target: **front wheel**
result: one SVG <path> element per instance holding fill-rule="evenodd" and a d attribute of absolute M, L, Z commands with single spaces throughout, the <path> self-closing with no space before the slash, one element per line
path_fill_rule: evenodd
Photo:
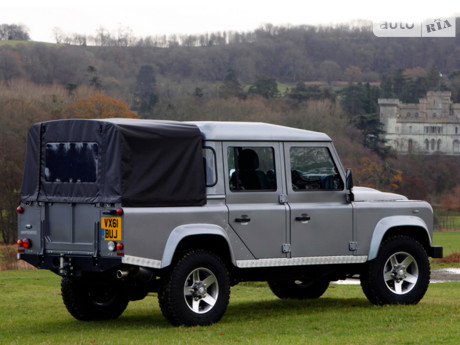
<path fill-rule="evenodd" d="M 71 315 L 77 319 L 84 321 L 97 320 L 114 319 L 121 315 L 128 305 L 129 301 L 124 295 L 120 286 L 115 283 L 95 282 L 89 282 L 76 278 L 62 278 L 61 285 L 61 292 L 64 304 Z"/>
<path fill-rule="evenodd" d="M 176 326 L 182 325 L 187 326 L 204 325 L 208 325 L 219 321 L 223 315 L 229 302 L 230 290 L 230 284 L 229 275 L 226 267 L 219 257 L 211 252 L 203 250 L 194 250 L 185 254 L 172 268 L 168 275 L 162 278 L 161 288 L 158 294 L 159 302 L 161 310 L 166 319 L 172 324 Z"/>
<path fill-rule="evenodd" d="M 307 281 L 289 280 L 283 281 L 268 281 L 268 284 L 271 290 L 278 298 L 283 299 L 316 299 L 322 296 L 329 286 L 329 281 L 319 281 L 311 282 Z"/>
<path fill-rule="evenodd" d="M 416 304 L 422 299 L 426 292 L 430 281 L 430 267 L 427 253 L 421 244 L 413 238 L 406 236 L 391 237 L 383 243 L 379 251 L 378 257 L 368 263 L 366 268 L 361 275 L 361 285 L 364 292 L 369 301 L 377 305 L 392 304 Z"/>

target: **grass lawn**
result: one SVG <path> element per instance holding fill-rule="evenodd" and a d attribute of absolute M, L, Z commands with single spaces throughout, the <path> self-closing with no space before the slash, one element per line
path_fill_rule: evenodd
<path fill-rule="evenodd" d="M 460 330 L 460 283 L 431 284 L 425 297 L 417 306 L 394 306 L 378 307 L 371 304 L 366 300 L 359 286 L 332 285 L 321 299 L 306 301 L 283 301 L 276 298 L 264 283 L 245 283 L 233 287 L 231 299 L 226 313 L 220 322 L 209 327 L 175 328 L 168 324 L 160 312 L 156 296 L 152 295 L 141 301 L 131 302 L 124 314 L 116 320 L 93 322 L 81 322 L 72 318 L 63 305 L 60 294 L 60 277 L 46 271 L 31 270 L 27 271 L 0 271 L 0 344 L 204 344 L 410 344 L 459 344 Z"/>
<path fill-rule="evenodd" d="M 441 228 L 448 229 L 456 230 L 460 229 L 460 216 L 450 216 L 448 217 L 441 217 L 439 218 L 440 226 Z"/>
<path fill-rule="evenodd" d="M 460 231 L 444 231 L 440 232 L 434 232 L 433 237 L 433 245 L 439 245 L 443 246 L 444 250 L 444 256 L 447 256 L 455 252 L 460 254 Z"/>

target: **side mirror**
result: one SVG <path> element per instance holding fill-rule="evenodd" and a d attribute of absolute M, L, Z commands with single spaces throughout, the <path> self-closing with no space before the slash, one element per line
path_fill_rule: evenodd
<path fill-rule="evenodd" d="M 352 171 L 349 167 L 346 172 L 346 188 L 349 192 L 349 194 L 347 194 L 347 202 L 350 203 L 350 202 L 354 201 L 354 195 L 352 191 L 353 186 L 353 182 Z"/>
<path fill-rule="evenodd" d="M 346 189 L 351 190 L 353 187 L 353 182 L 352 171 L 349 167 L 346 172 Z"/>

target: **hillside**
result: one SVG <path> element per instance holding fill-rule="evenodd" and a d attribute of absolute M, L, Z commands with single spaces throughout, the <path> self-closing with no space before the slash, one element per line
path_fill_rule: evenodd
<path fill-rule="evenodd" d="M 241 81 L 249 85 L 259 76 L 269 76 L 280 82 L 292 83 L 323 80 L 330 82 L 334 80 L 372 82 L 380 81 L 382 75 L 394 73 L 398 69 L 411 69 L 420 68 L 426 71 L 434 64 L 445 76 L 459 67 L 458 56 L 460 52 L 460 19 L 457 17 L 457 38 L 379 38 L 374 36 L 368 23 L 363 23 L 359 26 L 315 27 L 308 26 L 276 27 L 268 24 L 252 32 L 242 33 L 217 33 L 195 36 L 150 37 L 146 38 L 105 36 L 93 42 L 97 46 L 86 46 L 87 40 L 66 40 L 74 44 L 53 45 L 40 43 L 18 44 L 18 42 L 0 44 L 0 60 L 4 62 L 0 79 L 7 80 L 17 77 L 23 77 L 35 83 L 46 84 L 56 82 L 62 85 L 81 85 L 87 81 L 86 74 L 88 66 L 94 66 L 107 89 L 125 94 L 131 92 L 134 79 L 143 65 L 152 65 L 157 77 L 175 81 L 192 80 L 196 83 L 212 83 L 223 80 L 228 69 L 236 71 Z M 20 57 L 14 62 L 14 55 Z M 7 72 L 5 62 L 9 67 Z"/>

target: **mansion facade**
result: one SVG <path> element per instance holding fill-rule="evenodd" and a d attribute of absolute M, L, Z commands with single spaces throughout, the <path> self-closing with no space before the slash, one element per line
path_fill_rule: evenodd
<path fill-rule="evenodd" d="M 383 129 L 385 133 L 384 137 L 389 145 L 399 153 L 405 154 L 412 153 L 428 154 L 439 153 L 447 155 L 460 155 L 460 104 L 451 102 L 451 92 L 447 91 L 429 91 L 425 98 L 420 98 L 419 103 L 410 104 L 402 103 L 397 99 L 379 99 L 378 102 L 380 109 L 380 120 L 383 125 Z"/>

